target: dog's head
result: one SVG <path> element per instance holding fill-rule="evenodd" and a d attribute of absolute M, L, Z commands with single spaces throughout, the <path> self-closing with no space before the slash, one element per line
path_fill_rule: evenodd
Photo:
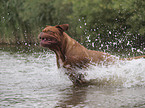
<path fill-rule="evenodd" d="M 68 26 L 70 26 L 68 24 L 64 24 L 62 25 L 50 26 L 46 26 L 46 28 L 44 28 L 40 34 L 39 33 L 38 38 L 42 41 L 40 42 L 41 46 L 50 48 L 51 49 L 57 48 L 55 47 L 61 45 L 62 42 L 61 42 L 63 38 L 63 32 L 67 30 L 68 30 Z"/>

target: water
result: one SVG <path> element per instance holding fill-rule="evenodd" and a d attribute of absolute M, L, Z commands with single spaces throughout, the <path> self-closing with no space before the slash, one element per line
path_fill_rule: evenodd
<path fill-rule="evenodd" d="M 134 107 L 141 108 L 145 108 L 145 59 L 141 59 L 129 61 L 125 61 L 117 62 L 115 65 L 107 67 L 103 66 L 92 66 L 88 69 L 83 71 L 87 76 L 85 77 L 95 83 L 94 85 L 90 85 L 86 87 L 73 87 L 71 82 L 63 72 L 57 69 L 56 62 L 55 54 L 46 50 L 42 51 L 36 51 L 31 48 L 26 49 L 24 48 L 10 47 L 6 50 L 1 47 L 0 50 L 0 108 L 125 108 L 130 108 Z"/>

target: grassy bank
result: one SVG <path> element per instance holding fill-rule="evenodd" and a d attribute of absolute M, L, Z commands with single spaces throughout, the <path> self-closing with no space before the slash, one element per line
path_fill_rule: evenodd
<path fill-rule="evenodd" d="M 112 0 L 107 1 L 101 0 L 103 1 L 97 0 L 70 0 L 68 1 L 64 0 L 58 1 L 60 0 L 30 0 L 32 1 L 26 0 L 4 0 L 0 2 L 0 44 L 24 44 L 22 45 L 29 44 L 33 44 L 33 45 L 38 43 L 37 37 L 41 30 L 47 25 L 55 25 L 67 23 L 71 25 L 70 26 L 68 34 L 73 38 L 86 47 L 90 49 L 101 50 L 105 49 L 106 50 L 121 51 L 126 50 L 133 48 L 137 49 L 144 50 L 145 41 L 145 23 L 144 19 L 145 15 L 145 10 L 144 6 L 145 4 L 144 0 L 130 0 L 128 1 L 124 0 L 120 1 Z"/>

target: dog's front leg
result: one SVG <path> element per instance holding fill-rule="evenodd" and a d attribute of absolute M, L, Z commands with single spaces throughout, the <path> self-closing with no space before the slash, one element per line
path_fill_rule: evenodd
<path fill-rule="evenodd" d="M 67 74 L 69 78 L 72 82 L 74 85 L 79 86 L 84 85 L 88 82 L 87 81 L 85 78 L 84 74 L 80 73 L 72 72 L 71 72 L 67 73 Z"/>
<path fill-rule="evenodd" d="M 77 86 L 86 85 L 87 84 L 87 80 L 85 79 L 85 75 L 76 71 L 79 71 L 74 67 L 69 64 L 65 63 L 64 62 L 64 66 L 63 66 L 66 70 L 65 74 L 68 75 L 69 79 L 71 80 L 73 84 Z"/>

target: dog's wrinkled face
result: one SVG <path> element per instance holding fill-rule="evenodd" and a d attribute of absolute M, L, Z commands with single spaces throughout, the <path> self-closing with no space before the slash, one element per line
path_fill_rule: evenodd
<path fill-rule="evenodd" d="M 41 39 L 41 43 L 40 41 L 41 46 L 51 48 L 49 49 L 54 49 L 56 46 L 61 45 L 61 41 L 63 36 L 63 32 L 67 30 L 68 28 L 68 24 L 62 24 L 64 25 L 49 26 L 48 26 L 43 30 L 42 31 L 39 35 L 38 38 Z"/>
<path fill-rule="evenodd" d="M 49 47 L 47 48 L 52 47 L 55 45 L 56 45 L 60 43 L 60 38 L 58 34 L 59 34 L 59 31 L 55 31 L 55 32 L 51 30 L 49 30 L 45 32 L 41 32 L 39 35 L 39 39 L 41 39 L 40 45 L 44 47 Z"/>

